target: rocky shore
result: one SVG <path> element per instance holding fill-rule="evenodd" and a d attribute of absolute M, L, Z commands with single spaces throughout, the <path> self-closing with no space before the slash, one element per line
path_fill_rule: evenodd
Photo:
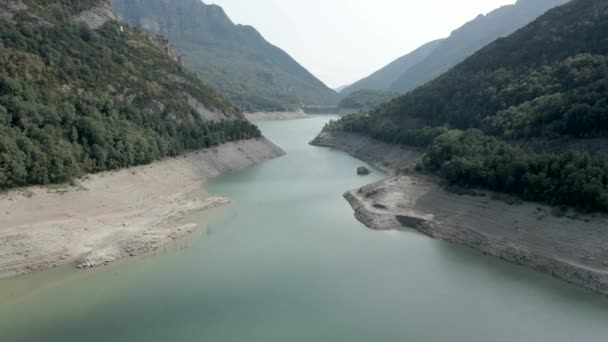
<path fill-rule="evenodd" d="M 380 170 L 392 176 L 398 169 L 412 165 L 421 158 L 423 151 L 415 149 L 409 149 L 404 147 L 388 144 L 363 136 L 351 133 L 339 132 L 322 132 L 314 139 L 309 143 L 312 145 L 332 148 L 343 151 L 358 159 L 363 160 L 375 168 Z"/>
<path fill-rule="evenodd" d="M 54 267 L 61 264 L 73 263 L 80 268 L 89 268 L 108 264 L 126 257 L 152 253 L 170 242 L 188 236 L 198 226 L 183 220 L 186 215 L 228 204 L 231 200 L 223 198 L 205 198 L 200 192 L 201 186 L 206 180 L 224 174 L 237 171 L 257 163 L 284 155 L 283 151 L 265 138 L 225 144 L 214 148 L 194 152 L 148 165 L 87 176 L 74 186 L 50 187 L 34 187 L 11 192 L 0 195 L 0 278 L 12 276 Z"/>
<path fill-rule="evenodd" d="M 310 143 L 343 150 L 373 165 L 381 164 L 392 176 L 382 181 L 349 191 L 344 195 L 355 211 L 355 216 L 368 227 L 378 230 L 413 229 L 431 237 L 467 246 L 488 255 L 492 255 L 513 263 L 527 266 L 578 286 L 603 294 L 608 296 L 608 218 L 604 215 L 584 215 L 573 212 L 561 212 L 555 208 L 535 203 L 512 201 L 497 194 L 479 191 L 466 195 L 459 195 L 447 192 L 441 188 L 433 178 L 419 175 L 395 176 L 393 170 L 415 162 L 415 158 L 395 158 L 403 148 L 385 144 L 352 134 L 340 133 L 323 133 Z"/>

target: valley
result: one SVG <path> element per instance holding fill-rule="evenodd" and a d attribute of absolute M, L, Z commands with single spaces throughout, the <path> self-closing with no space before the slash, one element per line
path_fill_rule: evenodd
<path fill-rule="evenodd" d="M 388 0 L 366 3 L 338 0 L 327 2 L 159 0 L 0 0 L 0 342 L 312 341 L 603 342 L 608 334 L 608 95 L 608 0 L 517 0 L 397 2 Z"/>

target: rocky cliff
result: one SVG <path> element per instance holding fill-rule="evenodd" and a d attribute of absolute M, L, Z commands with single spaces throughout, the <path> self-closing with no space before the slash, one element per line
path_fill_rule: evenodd
<path fill-rule="evenodd" d="M 97 29 L 104 25 L 107 21 L 112 20 L 116 20 L 117 16 L 112 7 L 110 0 L 98 0 L 96 4 L 91 8 L 83 11 L 74 18 L 75 21 L 84 23 L 92 29 Z"/>

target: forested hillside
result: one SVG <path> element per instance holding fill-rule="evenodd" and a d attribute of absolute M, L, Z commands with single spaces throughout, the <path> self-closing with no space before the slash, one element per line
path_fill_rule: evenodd
<path fill-rule="evenodd" d="M 386 142 L 430 146 L 423 163 L 426 169 L 441 174 L 450 183 L 465 186 L 479 186 L 519 195 L 527 199 L 578 206 L 590 210 L 608 210 L 608 164 L 603 150 L 589 150 L 578 153 L 549 153 L 528 149 L 539 141 L 578 142 L 588 138 L 603 139 L 608 138 L 608 19 L 608 0 L 575 0 L 553 10 L 508 37 L 494 42 L 435 80 L 368 113 L 360 113 L 331 124 L 326 129 L 352 131 L 373 136 Z"/>
<path fill-rule="evenodd" d="M 75 1 L 63 0 L 0 0 L 0 189 L 36 184 L 63 182 L 86 173 L 119 168 L 145 163 L 186 150 L 207 147 L 227 141 L 261 136 L 259 130 L 245 120 L 232 104 L 172 59 L 163 40 L 140 33 L 113 20 L 109 2 L 102 0 Z"/>
<path fill-rule="evenodd" d="M 165 0 L 113 0 L 113 4 L 122 19 L 134 25 L 169 38 L 184 56 L 184 63 L 199 75 L 204 81 L 209 83 L 246 111 L 271 110 L 292 110 L 307 105 L 336 105 L 339 100 L 339 95 L 320 81 L 283 51 L 267 42 L 253 27 L 233 24 L 220 6 L 208 5 L 199 0 L 177 0 L 169 2 Z"/>

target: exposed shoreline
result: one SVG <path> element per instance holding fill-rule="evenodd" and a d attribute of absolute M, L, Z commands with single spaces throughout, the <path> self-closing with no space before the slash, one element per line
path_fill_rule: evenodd
<path fill-rule="evenodd" d="M 400 168 L 410 166 L 421 158 L 423 151 L 416 149 L 387 144 L 368 137 L 350 133 L 343 133 L 339 132 L 335 133 L 322 132 L 314 139 L 309 143 L 312 145 L 333 148 L 345 152 L 358 159 L 362 160 L 387 174 L 392 175 Z"/>
<path fill-rule="evenodd" d="M 245 117 L 250 121 L 268 121 L 289 120 L 304 119 L 312 117 L 303 111 L 299 110 L 300 111 L 284 112 L 256 112 L 244 113 Z"/>
<path fill-rule="evenodd" d="M 104 265 L 126 257 L 147 254 L 161 248 L 171 241 L 188 236 L 198 225 L 181 221 L 186 214 L 206 210 L 231 203 L 227 198 L 200 198 L 196 195 L 205 181 L 223 174 L 237 171 L 260 162 L 281 156 L 284 152 L 265 138 L 231 143 L 159 161 L 149 165 L 91 175 L 78 182 L 78 186 L 67 189 L 53 190 L 42 187 L 33 187 L 10 192 L 0 196 L 0 279 L 54 267 L 63 264 L 75 263 L 80 269 Z"/>
<path fill-rule="evenodd" d="M 552 216 L 552 207 L 530 202 L 510 204 L 489 192 L 479 192 L 478 196 L 452 194 L 442 189 L 433 178 L 419 175 L 394 176 L 394 171 L 398 168 L 407 166 L 416 160 L 409 158 L 395 158 L 404 148 L 378 142 L 366 137 L 345 133 L 321 133 L 311 144 L 330 147 L 344 151 L 373 165 L 381 165 L 391 176 L 385 180 L 346 192 L 344 196 L 355 210 L 355 216 L 368 227 L 378 230 L 397 230 L 411 228 L 431 237 L 466 246 L 513 263 L 527 266 L 578 286 L 603 294 L 608 296 L 608 217 L 604 215 L 582 215 L 571 213 L 563 217 Z"/>

